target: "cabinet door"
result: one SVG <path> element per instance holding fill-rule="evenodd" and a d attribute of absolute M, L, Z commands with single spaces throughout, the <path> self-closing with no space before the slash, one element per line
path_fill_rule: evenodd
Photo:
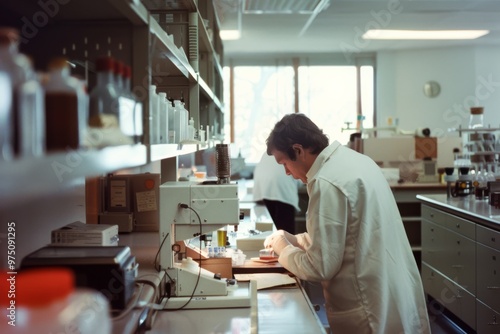
<path fill-rule="evenodd" d="M 464 288 L 475 295 L 475 242 L 469 239 L 431 222 L 423 219 L 422 226 L 422 260 L 436 269 L 453 281 L 459 284 Z"/>
<path fill-rule="evenodd" d="M 422 267 L 422 278 L 424 289 L 424 291 L 435 299 L 443 306 L 458 317 L 474 330 L 476 326 L 476 300 L 474 296 L 462 288 L 433 268 L 423 262 Z"/>
<path fill-rule="evenodd" d="M 476 229 L 476 240 L 477 242 L 497 250 L 500 251 L 500 232 L 477 224 Z"/>
<path fill-rule="evenodd" d="M 477 267 L 477 298 L 486 304 L 494 310 L 500 313 L 500 252 L 485 246 L 478 243 L 477 246 L 477 255 L 476 259 Z"/>
<path fill-rule="evenodd" d="M 500 333 L 500 313 L 496 312 L 481 302 L 481 301 L 477 300 L 476 306 L 477 318 L 477 325 L 476 329 L 477 333 L 484 334 L 496 334 Z"/>

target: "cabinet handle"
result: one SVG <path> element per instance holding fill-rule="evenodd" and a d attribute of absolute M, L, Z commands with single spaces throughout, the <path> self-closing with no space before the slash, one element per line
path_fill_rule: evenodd
<path fill-rule="evenodd" d="M 488 286 L 485 288 L 490 289 L 500 289 L 500 287 L 498 286 Z"/>
<path fill-rule="evenodd" d="M 462 265 L 451 265 L 452 268 L 461 268 L 464 266 Z"/>
<path fill-rule="evenodd" d="M 432 212 L 430 215 L 431 218 L 434 218 L 434 214 Z"/>
<path fill-rule="evenodd" d="M 456 225 L 457 228 L 460 228 L 460 224 L 458 222 Z"/>
<path fill-rule="evenodd" d="M 492 242 L 496 242 L 495 237 L 492 237 L 491 240 Z"/>

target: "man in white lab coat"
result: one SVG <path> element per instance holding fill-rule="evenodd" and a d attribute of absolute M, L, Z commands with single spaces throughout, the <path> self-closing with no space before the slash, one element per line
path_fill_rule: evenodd
<path fill-rule="evenodd" d="M 283 165 L 286 173 L 307 184 L 309 199 L 305 233 L 293 235 L 281 230 L 266 238 L 264 245 L 273 248 L 279 255 L 279 262 L 300 279 L 321 282 L 324 293 L 328 320 L 333 333 L 384 333 L 430 333 L 429 322 L 421 279 L 403 225 L 393 194 L 378 166 L 368 157 L 343 146 L 336 141 L 329 145 L 327 136 L 304 114 L 289 114 L 276 124 L 267 141 L 267 153 L 272 154 L 278 163 Z"/>
<path fill-rule="evenodd" d="M 295 216 L 296 212 L 300 211 L 298 189 L 300 185 L 300 181 L 296 180 L 291 176 L 284 173 L 282 168 L 273 157 L 264 152 L 259 162 L 254 169 L 254 177 L 253 198 L 255 202 L 262 201 L 268 210 L 277 229 L 282 229 L 293 234 L 295 233 Z"/>

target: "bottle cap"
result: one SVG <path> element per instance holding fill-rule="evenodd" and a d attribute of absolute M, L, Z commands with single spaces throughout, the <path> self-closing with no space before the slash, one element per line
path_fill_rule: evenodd
<path fill-rule="evenodd" d="M 13 43 L 18 43 L 20 34 L 18 29 L 10 27 L 0 27 L 0 45 L 7 45 Z"/>
<path fill-rule="evenodd" d="M 64 68 L 68 67 L 68 59 L 65 57 L 56 57 L 52 58 L 48 65 L 48 69 L 51 70 L 55 70 Z"/>
<path fill-rule="evenodd" d="M 470 109 L 470 113 L 473 115 L 479 115 L 483 114 L 484 108 L 482 107 L 471 107 Z"/>
<path fill-rule="evenodd" d="M 105 72 L 114 71 L 114 62 L 115 62 L 113 58 L 108 56 L 103 56 L 96 59 L 96 71 L 101 72 Z"/>
<path fill-rule="evenodd" d="M 52 267 L 54 268 L 42 268 L 28 269 L 17 275 L 16 282 L 16 304 L 29 307 L 42 307 L 62 298 L 66 297 L 74 291 L 75 285 L 75 280 L 74 273 L 69 269 Z"/>
<path fill-rule="evenodd" d="M 123 76 L 126 78 L 131 78 L 131 67 L 127 65 L 124 65 L 124 69 Z"/>
<path fill-rule="evenodd" d="M 114 66 L 113 70 L 116 75 L 118 75 L 123 76 L 125 72 L 124 67 L 125 67 L 123 62 L 119 61 L 120 60 L 115 60 L 114 62 Z"/>

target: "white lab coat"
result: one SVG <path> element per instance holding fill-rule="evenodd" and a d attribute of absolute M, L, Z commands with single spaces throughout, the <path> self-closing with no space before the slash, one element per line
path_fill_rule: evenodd
<path fill-rule="evenodd" d="M 256 166 L 254 170 L 254 180 L 253 197 L 254 201 L 259 201 L 264 199 L 278 201 L 294 206 L 297 211 L 300 211 L 299 203 L 298 188 L 302 183 L 291 176 L 287 175 L 283 166 L 277 163 L 273 155 L 270 156 L 264 153 L 260 161 Z"/>
<path fill-rule="evenodd" d="M 300 247 L 286 246 L 279 255 L 279 262 L 287 269 L 301 279 L 321 282 L 326 300 L 327 316 L 333 333 L 379 333 L 383 334 L 402 333 L 430 333 L 426 304 L 420 275 L 407 238 L 393 194 L 380 168 L 369 158 L 335 142 L 321 152 L 307 174 L 309 201 L 306 224 L 307 232 L 296 236 Z"/>

